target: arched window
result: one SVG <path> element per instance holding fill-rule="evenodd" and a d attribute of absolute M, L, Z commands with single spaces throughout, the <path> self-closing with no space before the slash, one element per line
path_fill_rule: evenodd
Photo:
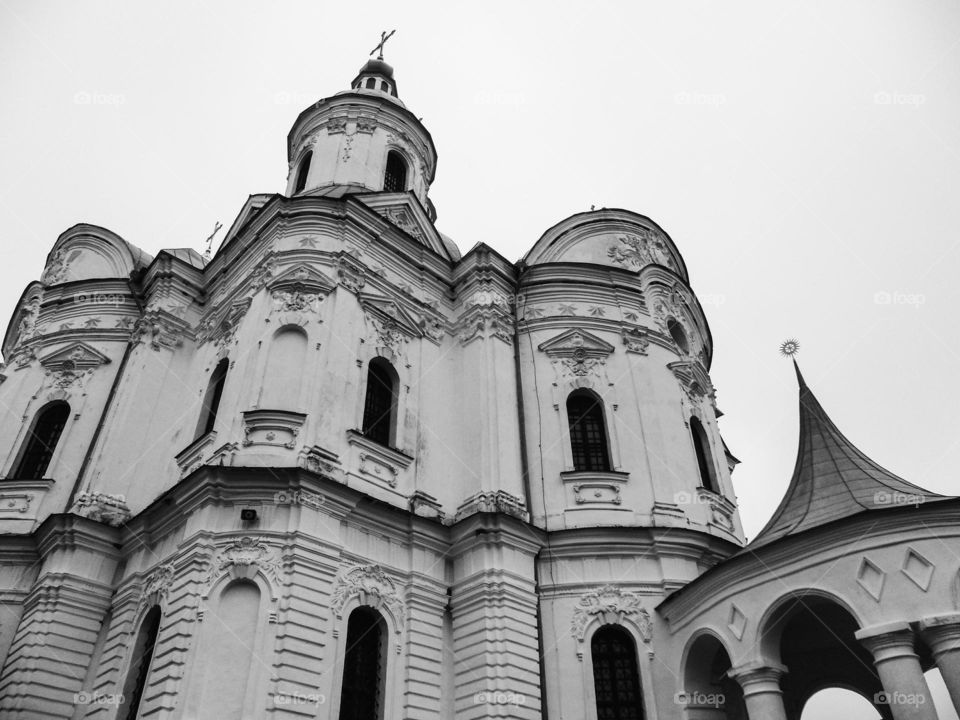
<path fill-rule="evenodd" d="M 133 646 L 131 658 L 122 694 L 122 705 L 117 717 L 123 720 L 136 720 L 144 691 L 146 687 L 147 679 L 157 640 L 161 618 L 161 612 L 159 606 L 154 606 L 143 619 L 137 638 Z"/>
<path fill-rule="evenodd" d="M 368 78 L 366 81 L 366 88 L 369 89 L 375 89 L 376 84 L 376 80 L 373 78 Z"/>
<path fill-rule="evenodd" d="M 596 631 L 591 642 L 591 649 L 597 712 L 597 720 L 643 720 L 644 715 L 635 644 L 628 632 L 623 628 L 613 625 L 607 625 Z"/>
<path fill-rule="evenodd" d="M 569 395 L 566 403 L 574 471 L 591 471 L 606 472 L 610 470 L 610 464 L 605 426 L 602 400 L 595 394 L 586 390 L 577 390 Z"/>
<path fill-rule="evenodd" d="M 389 446 L 392 444 L 396 417 L 397 381 L 395 372 L 388 362 L 381 358 L 375 358 L 369 364 L 363 416 L 362 433 L 369 438 L 381 444 Z"/>
<path fill-rule="evenodd" d="M 15 471 L 10 477 L 18 479 L 41 479 L 46 472 L 70 413 L 69 405 L 62 401 L 55 401 L 43 407 L 36 415 Z"/>
<path fill-rule="evenodd" d="M 689 344 L 686 333 L 680 323 L 672 318 L 667 320 L 667 329 L 678 348 L 685 354 L 689 354 Z"/>
<path fill-rule="evenodd" d="M 261 658 L 257 661 L 257 638 L 261 615 L 261 591 L 257 584 L 247 579 L 234 579 L 225 587 L 215 609 L 211 613 L 210 622 L 204 621 L 202 634 L 198 646 L 198 656 L 202 657 L 204 669 L 200 676 L 201 694 L 196 712 L 185 712 L 186 717 L 237 719 L 251 716 L 244 712 L 247 689 L 251 683 L 251 670 L 269 663 L 269 660 Z"/>
<path fill-rule="evenodd" d="M 382 616 L 370 607 L 359 607 L 350 614 L 348 621 L 346 647 L 343 666 L 343 678 L 340 705 L 339 720 L 382 720 L 383 713 L 386 661 L 386 627 Z"/>
<path fill-rule="evenodd" d="M 296 411 L 304 404 L 301 395 L 301 379 L 305 374 L 305 365 L 307 360 L 308 342 L 307 334 L 300 326 L 288 325 L 278 330 L 274 335 L 268 351 L 268 357 L 264 375 L 260 407 L 266 409 Z"/>
<path fill-rule="evenodd" d="M 692 439 L 694 445 L 700 477 L 701 486 L 715 493 L 720 493 L 712 462 L 712 457 L 709 444 L 705 430 L 699 420 L 695 417 L 691 417 L 689 422 Z"/>
<path fill-rule="evenodd" d="M 305 189 L 306 182 L 312 159 L 312 151 L 308 151 L 303 157 L 298 165 L 296 182 L 294 190 L 294 194 L 301 192 Z"/>
<path fill-rule="evenodd" d="M 211 376 L 204 398 L 197 429 L 196 438 L 205 435 L 213 430 L 217 416 L 227 373 L 229 366 L 229 360 L 225 358 L 218 363 Z"/>
<path fill-rule="evenodd" d="M 399 152 L 391 150 L 387 156 L 386 169 L 384 179 L 384 191 L 389 192 L 402 192 L 407 189 L 406 184 L 407 166 L 405 161 Z"/>

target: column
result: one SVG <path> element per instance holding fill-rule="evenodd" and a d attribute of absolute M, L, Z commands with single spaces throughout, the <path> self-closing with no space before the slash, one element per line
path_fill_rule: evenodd
<path fill-rule="evenodd" d="M 780 685 L 780 679 L 787 671 L 786 667 L 777 663 L 768 663 L 752 662 L 728 670 L 728 676 L 736 680 L 742 687 L 749 720 L 787 720 Z"/>
<path fill-rule="evenodd" d="M 924 618 L 920 623 L 923 638 L 931 649 L 936 664 L 948 689 L 955 709 L 960 713 L 960 613 L 955 613 Z"/>
<path fill-rule="evenodd" d="M 895 622 L 863 629 L 856 632 L 855 636 L 872 654 L 884 691 L 883 695 L 895 720 L 937 720 L 937 715 L 918 657 L 914 651 L 914 633 L 907 622 Z"/>

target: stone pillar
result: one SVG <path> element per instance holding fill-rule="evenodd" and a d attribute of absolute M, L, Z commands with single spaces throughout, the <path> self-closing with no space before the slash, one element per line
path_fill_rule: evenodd
<path fill-rule="evenodd" d="M 733 668 L 728 672 L 728 676 L 736 680 L 742 687 L 749 720 L 787 720 L 779 679 L 788 671 L 786 667 L 777 663 L 765 663 L 753 662 Z"/>
<path fill-rule="evenodd" d="M 954 613 L 924 618 L 919 624 L 924 638 L 931 650 L 936 664 L 948 689 L 955 709 L 960 713 L 960 613 Z"/>
<path fill-rule="evenodd" d="M 487 513 L 472 516 L 454 526 L 456 535 L 452 553 L 454 564 L 452 591 L 450 600 L 453 639 L 454 713 L 457 720 L 485 720 L 496 716 L 518 720 L 541 720 L 541 699 L 537 615 L 537 591 L 532 581 L 535 558 L 540 546 L 534 544 L 532 534 L 513 518 Z"/>
<path fill-rule="evenodd" d="M 52 515 L 36 532 L 36 542 L 40 556 L 38 578 L 24 600 L 23 612 L 0 678 L 0 717 L 12 720 L 69 720 L 81 710 L 85 712 L 102 707 L 113 707 L 114 698 L 104 698 L 94 703 L 87 669 L 98 664 L 97 649 L 102 624 L 110 608 L 113 592 L 112 581 L 119 558 L 119 530 L 73 515 Z"/>
<path fill-rule="evenodd" d="M 895 720 L 937 720 L 937 714 L 918 657 L 914 651 L 914 633 L 907 622 L 895 622 L 858 630 L 855 636 L 872 654 L 884 690 L 882 698 L 877 698 L 877 702 L 886 701 Z"/>

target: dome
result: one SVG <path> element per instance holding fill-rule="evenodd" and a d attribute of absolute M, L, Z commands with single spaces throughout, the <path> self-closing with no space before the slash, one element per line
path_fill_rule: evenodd
<path fill-rule="evenodd" d="M 360 75 L 373 74 L 380 74 L 392 80 L 393 75 L 393 68 L 389 64 L 382 60 L 376 59 L 369 59 L 359 72 Z"/>
<path fill-rule="evenodd" d="M 393 77 L 393 67 L 381 59 L 368 59 L 351 84 L 351 90 L 372 90 L 398 99 L 396 83 Z"/>

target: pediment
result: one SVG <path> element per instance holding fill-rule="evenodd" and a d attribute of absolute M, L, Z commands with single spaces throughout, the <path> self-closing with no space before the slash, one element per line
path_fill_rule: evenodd
<path fill-rule="evenodd" d="M 86 343 L 76 342 L 55 351 L 40 359 L 40 365 L 49 370 L 84 370 L 94 368 L 110 362 L 108 357 Z"/>
<path fill-rule="evenodd" d="M 412 337 L 421 337 L 423 333 L 419 322 L 401 306 L 393 300 L 385 296 L 366 293 L 359 293 L 358 299 L 365 312 L 375 320 L 386 326 L 398 329 L 402 332 Z"/>
<path fill-rule="evenodd" d="M 249 196 L 232 224 L 227 232 L 221 245 L 223 246 L 248 222 L 273 196 L 272 194 L 262 193 Z"/>
<path fill-rule="evenodd" d="M 572 328 L 537 346 L 539 350 L 553 357 L 570 357 L 574 356 L 589 357 L 606 357 L 614 351 L 614 346 L 589 332 L 578 328 Z"/>
<path fill-rule="evenodd" d="M 686 392 L 691 396 L 714 398 L 715 391 L 708 374 L 699 361 L 678 361 L 667 364 L 667 367 L 671 370 Z"/>
<path fill-rule="evenodd" d="M 266 285 L 270 291 L 284 291 L 317 294 L 330 292 L 336 288 L 336 283 L 319 270 L 307 264 L 298 264 L 288 268 L 281 272 Z"/>
<path fill-rule="evenodd" d="M 376 212 L 397 227 L 443 257 L 453 260 L 443 240 L 424 209 L 412 195 L 405 193 L 378 193 L 356 197 L 365 205 Z"/>

